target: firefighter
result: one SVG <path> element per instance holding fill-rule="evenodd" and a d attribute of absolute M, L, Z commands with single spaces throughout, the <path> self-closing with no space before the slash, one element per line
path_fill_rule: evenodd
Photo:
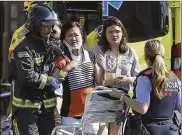
<path fill-rule="evenodd" d="M 24 30 L 24 32 L 29 32 L 25 29 L 24 25 L 26 24 L 24 24 L 21 26 L 16 30 L 15 31 L 13 34 L 11 42 L 9 48 L 8 59 L 9 63 L 11 63 L 11 59 L 13 55 L 13 52 L 16 47 L 25 37 L 26 36 L 21 36 L 21 34 L 19 34 L 23 31 L 21 30 Z M 24 11 L 26 15 L 31 11 L 31 9 L 37 5 L 47 5 L 48 7 L 49 3 L 50 2 L 44 1 L 25 1 L 24 4 Z M 13 70 L 10 75 L 8 81 L 9 79 L 9 83 L 11 83 L 11 92 L 13 92 L 13 81 L 12 83 L 14 76 Z M 10 103 L 8 107 L 7 112 L 9 114 L 10 114 L 12 110 L 12 96 L 11 94 Z M 54 30 L 53 31 L 54 33 Z"/>
<path fill-rule="evenodd" d="M 26 37 L 15 49 L 13 53 L 14 55 L 14 59 L 12 59 L 12 64 L 13 68 L 16 72 L 15 83 L 12 103 L 13 105 L 13 130 L 15 135 L 50 135 L 55 125 L 54 120 L 54 111 L 56 104 L 56 99 L 54 91 L 59 88 L 60 84 L 60 78 L 53 77 L 53 73 L 52 72 L 55 67 L 55 62 L 54 60 L 47 63 L 46 56 L 47 49 L 49 48 L 49 44 L 47 44 L 49 40 L 50 35 L 52 31 L 52 27 L 59 23 L 57 16 L 52 9 L 47 6 L 43 5 L 36 5 L 30 12 L 27 17 L 27 21 L 24 26 L 24 27 L 30 31 L 25 35 Z"/>
<path fill-rule="evenodd" d="M 100 45 L 98 45 L 99 37 L 100 39 L 103 29 L 103 25 L 100 25 L 90 33 L 87 37 L 87 42 L 88 50 L 90 51 L 94 50 L 94 51 L 98 49 L 98 46 L 100 49 Z"/>
<path fill-rule="evenodd" d="M 26 37 L 24 36 L 19 36 L 19 34 L 24 28 L 24 24 L 21 26 L 16 30 L 15 31 L 13 34 L 9 49 L 8 60 L 11 64 L 11 60 L 12 54 L 17 45 Z M 46 1 L 25 1 L 24 4 L 24 11 L 26 15 L 29 13 L 34 6 L 42 4 L 43 5 L 47 5 L 48 7 L 49 3 Z"/>
<path fill-rule="evenodd" d="M 18 29 L 14 31 L 11 41 L 9 48 L 8 56 L 8 60 L 10 64 L 11 63 L 11 59 L 13 55 L 13 52 L 16 47 L 25 37 L 26 36 L 18 36 L 20 32 L 24 29 L 24 23 L 23 25 L 18 28 Z M 33 7 L 40 4 L 47 5 L 48 5 L 48 2 L 44 1 L 25 1 L 24 4 L 24 11 L 26 15 L 28 14 Z M 11 90 L 13 93 L 13 85 L 12 80 L 13 82 L 14 73 L 11 72 L 11 73 L 8 79 L 11 84 Z M 12 96 L 11 94 L 10 103 L 8 107 L 7 112 L 9 115 L 11 112 L 12 106 L 11 102 L 12 100 Z"/>
<path fill-rule="evenodd" d="M 113 90 L 112 96 L 119 97 L 123 98 L 125 103 L 129 105 L 135 112 L 135 116 L 132 117 L 131 128 L 129 135 L 137 134 L 144 135 L 148 135 L 149 132 L 152 135 L 178 135 L 178 130 L 179 132 L 178 126 L 174 124 L 173 117 L 175 108 L 181 113 L 181 83 L 177 77 L 173 72 L 169 72 L 166 66 L 164 61 L 165 49 L 163 44 L 158 40 L 153 39 L 146 42 L 144 51 L 146 63 L 150 67 L 145 70 L 139 73 L 136 81 L 136 85 L 134 91 L 135 95 L 135 99 L 131 99 L 127 97 L 123 94 L 117 90 Z"/>

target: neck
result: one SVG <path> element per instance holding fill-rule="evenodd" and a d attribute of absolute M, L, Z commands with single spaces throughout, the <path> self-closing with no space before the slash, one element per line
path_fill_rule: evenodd
<path fill-rule="evenodd" d="M 117 54 L 119 51 L 119 50 L 118 46 L 114 45 L 109 45 L 111 46 L 111 50 L 112 52 Z"/>
<path fill-rule="evenodd" d="M 73 51 L 72 49 L 72 54 L 76 56 L 79 56 L 79 49 L 74 49 Z"/>

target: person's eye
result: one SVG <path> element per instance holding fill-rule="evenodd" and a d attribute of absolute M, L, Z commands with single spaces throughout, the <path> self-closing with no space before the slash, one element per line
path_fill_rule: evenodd
<path fill-rule="evenodd" d="M 116 30 L 116 33 L 120 33 L 121 31 L 120 30 Z"/>
<path fill-rule="evenodd" d="M 53 30 L 53 33 L 57 34 L 58 32 L 55 30 Z"/>
<path fill-rule="evenodd" d="M 73 35 L 70 34 L 68 35 L 65 36 L 67 37 L 71 37 Z"/>

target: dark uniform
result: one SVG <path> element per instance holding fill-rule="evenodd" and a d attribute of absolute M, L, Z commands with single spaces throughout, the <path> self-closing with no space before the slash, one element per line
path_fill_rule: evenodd
<path fill-rule="evenodd" d="M 142 120 L 142 122 L 145 127 L 145 128 L 143 126 L 142 130 L 143 130 L 146 128 L 150 135 L 178 135 L 178 133 L 179 129 L 178 129 L 177 125 L 175 125 L 173 120 L 174 110 L 176 106 L 177 102 L 177 100 L 180 89 L 178 82 L 177 76 L 173 73 L 172 72 L 168 80 L 166 88 L 164 92 L 164 98 L 160 99 L 156 96 L 154 89 L 153 88 L 150 94 L 150 104 L 147 113 L 146 113 L 143 115 L 141 115 L 135 112 L 136 116 L 134 116 L 131 122 L 132 124 L 131 131 L 133 130 L 132 128 L 136 129 L 136 125 L 134 124 L 139 124 L 140 120 Z M 151 69 L 146 69 L 140 73 L 138 77 L 141 76 L 147 76 L 150 80 L 151 82 L 152 78 L 151 73 Z M 140 135 L 147 135 L 146 131 L 144 134 L 144 132 Z M 138 120 L 137 118 L 138 116 Z"/>
<path fill-rule="evenodd" d="M 55 84 L 56 80 L 53 76 L 54 70 L 55 68 L 55 64 L 54 60 L 50 61 L 51 60 L 47 61 L 47 51 L 48 45 L 44 39 L 42 38 L 30 28 L 30 33 L 26 35 L 26 38 L 18 45 L 14 51 L 14 58 L 12 62 L 13 67 L 16 72 L 15 81 L 15 86 L 13 96 L 13 121 L 14 131 L 15 135 L 50 135 L 54 127 L 54 111 L 56 104 L 56 97 L 55 97 L 53 84 Z M 55 25 L 56 21 L 58 21 L 54 15 L 52 10 L 46 6 L 37 6 L 33 8 L 32 12 L 36 13 L 36 11 L 38 12 L 37 17 L 35 14 L 34 18 L 40 18 L 43 13 L 43 18 L 50 17 L 46 20 L 51 26 Z M 28 25 L 32 26 L 32 20 L 29 20 Z M 41 24 L 41 20 L 37 20 L 40 22 Z M 36 20 L 34 22 L 38 23 Z M 52 25 L 51 23 L 52 20 Z"/>

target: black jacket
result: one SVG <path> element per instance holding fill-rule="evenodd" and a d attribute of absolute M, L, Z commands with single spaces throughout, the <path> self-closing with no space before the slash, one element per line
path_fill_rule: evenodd
<path fill-rule="evenodd" d="M 55 95 L 52 89 L 51 83 L 55 81 L 55 77 L 52 77 L 55 66 L 54 58 L 48 61 L 46 60 L 48 55 L 47 53 L 47 49 L 48 45 L 45 42 L 45 40 L 32 34 L 29 34 L 16 48 L 14 51 L 14 58 L 12 62 L 13 67 L 16 71 L 15 84 L 14 97 L 20 99 L 24 100 L 22 101 L 29 100 L 33 103 L 40 103 L 40 105 L 44 104 L 44 100 L 50 99 L 54 99 Z M 21 107 L 20 105 L 15 105 L 17 104 L 21 104 L 18 99 L 13 104 L 16 106 Z M 55 105 L 50 105 L 51 103 L 56 101 L 52 100 L 49 104 L 48 102 L 48 108 L 53 106 Z"/>

